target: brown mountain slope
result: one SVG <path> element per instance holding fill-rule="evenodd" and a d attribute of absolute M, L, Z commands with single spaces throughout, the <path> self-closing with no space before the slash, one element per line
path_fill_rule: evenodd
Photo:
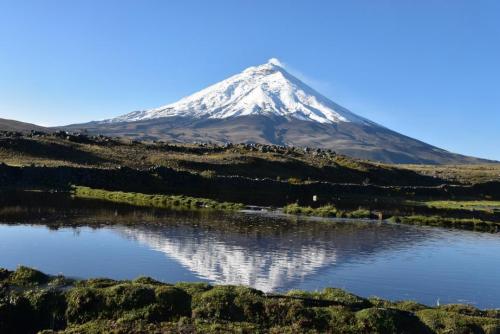
<path fill-rule="evenodd" d="M 151 140 L 164 140 L 177 142 L 254 143 L 271 144 L 330 149 L 340 153 L 358 158 L 393 163 L 420 164 L 472 164 L 493 162 L 487 160 L 455 154 L 400 134 L 380 126 L 370 126 L 347 122 L 343 122 L 335 124 L 324 124 L 280 117 L 254 116 L 235 117 L 237 118 L 215 119 L 198 119 L 178 117 L 172 117 L 132 122 L 121 122 L 111 123 L 93 122 L 67 126 L 66 128 L 72 130 L 85 129 L 91 133 L 115 136 L 123 136 L 136 139 Z"/>
<path fill-rule="evenodd" d="M 31 130 L 49 132 L 53 131 L 48 128 L 29 123 L 22 122 L 14 120 L 0 118 L 0 131 L 7 131 L 26 132 L 30 132 Z"/>

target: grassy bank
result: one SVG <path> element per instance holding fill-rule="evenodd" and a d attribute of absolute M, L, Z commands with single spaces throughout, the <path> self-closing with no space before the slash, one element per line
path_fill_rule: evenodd
<path fill-rule="evenodd" d="M 370 211 L 366 209 L 346 210 L 341 210 L 332 205 L 321 206 L 317 208 L 313 208 L 309 206 L 302 206 L 295 204 L 290 204 L 283 207 L 283 212 L 289 214 L 295 214 L 313 216 L 326 217 L 349 218 L 369 218 L 373 216 Z"/>
<path fill-rule="evenodd" d="M 231 211 L 240 210 L 244 208 L 244 204 L 227 202 L 220 202 L 204 198 L 198 198 L 180 195 L 153 195 L 147 194 L 105 190 L 79 186 L 74 186 L 72 194 L 77 198 L 81 198 L 101 200 L 118 203 L 128 204 L 138 206 L 182 210 L 208 210 Z"/>
<path fill-rule="evenodd" d="M 492 213 L 500 212 L 500 201 L 490 201 L 486 200 L 478 201 L 450 201 L 431 201 L 425 202 L 425 205 L 429 207 L 434 208 L 453 210 L 459 210 L 482 211 Z"/>
<path fill-rule="evenodd" d="M 372 211 L 360 208 L 355 210 L 343 210 L 339 209 L 333 205 L 322 206 L 315 208 L 308 206 L 301 206 L 297 204 L 289 204 L 282 209 L 284 213 L 291 214 L 324 217 L 349 218 L 372 218 L 389 217 L 390 222 L 418 225 L 422 225 L 454 228 L 487 232 L 496 232 L 500 231 L 500 222 L 496 221 L 492 221 L 476 218 L 460 218 L 450 216 L 430 215 L 421 215 L 411 214 L 413 207 L 402 208 L 399 215 L 392 215 L 384 210 L 378 210 Z M 498 203 L 499 202 L 477 201 L 463 202 L 441 201 L 419 203 L 421 202 L 415 202 L 415 209 L 422 205 L 432 208 L 440 209 L 443 214 L 448 214 L 454 211 L 462 210 L 466 207 L 473 208 L 487 208 L 491 211 L 492 203 Z M 409 214 L 403 214 L 406 209 Z"/>
<path fill-rule="evenodd" d="M 240 286 L 213 286 L 203 283 L 188 283 L 166 284 L 144 277 L 131 281 L 118 281 L 107 279 L 72 280 L 61 276 L 53 277 L 26 267 L 19 267 L 15 272 L 0 269 L 0 333 L 35 333 L 42 330 L 46 333 L 141 333 L 145 332 L 162 333 L 371 333 L 497 333 L 500 329 L 500 311 L 491 310 L 487 311 L 464 305 L 447 305 L 435 308 L 409 301 L 391 302 L 375 298 L 366 299 L 336 288 L 328 288 L 318 292 L 291 291 L 283 295 L 267 295 L 257 290 Z"/>
<path fill-rule="evenodd" d="M 392 222 L 408 224 L 419 225 L 433 226 L 446 227 L 470 230 L 481 231 L 486 232 L 490 232 L 494 233 L 500 231 L 500 222 L 495 222 L 485 221 L 478 219 L 455 218 L 434 216 L 423 216 L 415 215 L 413 216 L 394 216 L 389 219 Z"/>

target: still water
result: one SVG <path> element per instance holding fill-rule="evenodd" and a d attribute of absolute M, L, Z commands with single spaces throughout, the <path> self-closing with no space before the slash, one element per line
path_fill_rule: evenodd
<path fill-rule="evenodd" d="M 242 213 L 227 215 L 213 215 L 175 212 L 167 213 L 113 206 L 97 207 L 86 202 L 65 199 L 41 206 L 0 202 L 0 267 L 12 269 L 21 264 L 34 267 L 51 274 L 61 273 L 73 277 L 109 277 L 119 279 L 130 279 L 144 274 L 166 282 L 187 281 L 205 281 L 218 284 L 245 284 L 267 292 L 294 289 L 316 290 L 326 287 L 340 287 L 363 296 L 377 296 L 393 300 L 410 299 L 431 305 L 442 303 L 470 303 L 482 308 L 500 308 L 500 235 L 425 227 L 418 227 L 372 222 L 358 223 L 315 221 L 253 213 Z"/>

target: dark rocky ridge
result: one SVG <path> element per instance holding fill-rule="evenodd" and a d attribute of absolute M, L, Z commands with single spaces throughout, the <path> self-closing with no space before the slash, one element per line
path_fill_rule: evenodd
<path fill-rule="evenodd" d="M 161 118 L 130 122 L 114 122 L 110 123 L 94 122 L 65 126 L 66 130 L 85 130 L 93 134 L 100 134 L 112 136 L 122 136 L 142 140 L 163 140 L 175 142 L 256 143 L 307 147 L 331 149 L 342 154 L 358 158 L 392 163 L 433 164 L 466 164 L 491 163 L 492 161 L 452 153 L 398 133 L 381 126 L 374 126 L 349 122 L 342 122 L 334 124 L 326 124 L 274 116 L 241 116 L 232 118 L 220 119 L 173 117 Z"/>

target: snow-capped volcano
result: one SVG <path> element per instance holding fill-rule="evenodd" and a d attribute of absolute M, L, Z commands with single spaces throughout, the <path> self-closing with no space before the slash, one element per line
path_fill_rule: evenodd
<path fill-rule="evenodd" d="M 325 97 L 286 71 L 281 63 L 273 57 L 265 64 L 248 68 L 242 72 L 173 103 L 154 109 L 142 111 L 136 111 L 110 120 L 107 122 L 128 122 L 175 116 L 198 118 L 222 119 L 240 116 L 259 115 L 271 115 L 323 123 L 353 122 L 358 123 L 370 124 L 371 122 L 354 114 Z"/>
<path fill-rule="evenodd" d="M 71 130 L 84 130 L 91 133 L 147 140 L 165 140 L 174 142 L 253 143 L 272 144 L 305 147 L 327 148 L 354 157 L 386 162 L 407 163 L 476 163 L 482 160 L 454 154 L 398 133 L 353 113 L 325 97 L 289 73 L 277 59 L 271 59 L 265 64 L 248 68 L 242 72 L 173 103 L 155 109 L 133 112 L 108 120 L 69 125 L 64 128 Z"/>

